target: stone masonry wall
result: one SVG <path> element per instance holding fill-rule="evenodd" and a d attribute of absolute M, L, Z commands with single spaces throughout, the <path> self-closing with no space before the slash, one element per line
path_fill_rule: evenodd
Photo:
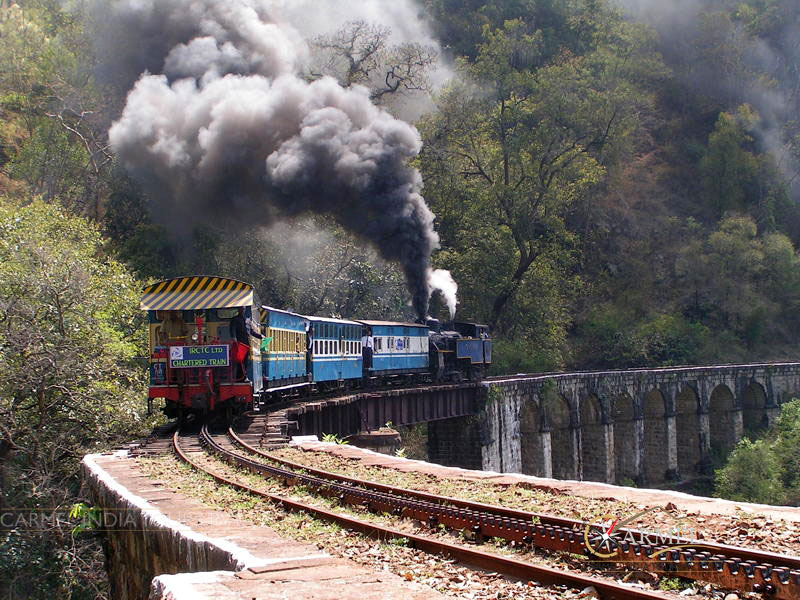
<path fill-rule="evenodd" d="M 462 419 L 432 423 L 429 432 L 430 460 L 446 465 L 478 467 L 499 472 L 517 472 L 567 479 L 590 479 L 613 483 L 631 479 L 638 484 L 653 485 L 666 481 L 707 475 L 721 448 L 727 453 L 747 429 L 761 427 L 775 420 L 780 404 L 800 394 L 800 363 L 653 369 L 547 375 L 514 376 L 483 382 L 488 389 L 488 400 L 476 418 L 467 425 Z M 724 389 L 734 397 L 719 401 Z"/>
<path fill-rule="evenodd" d="M 151 510 L 143 499 L 134 496 L 95 464 L 95 458 L 99 455 L 87 455 L 81 464 L 82 480 L 94 505 L 103 509 L 110 522 L 119 526 L 110 527 L 107 536 L 107 568 L 110 580 L 111 596 L 114 600 L 143 600 L 149 598 L 151 582 L 155 576 L 167 573 L 213 571 L 219 570 L 234 571 L 242 569 L 248 557 L 238 555 L 236 550 L 227 548 L 193 532 L 185 526 L 167 519 L 160 514 Z"/>
<path fill-rule="evenodd" d="M 428 422 L 428 459 L 432 462 L 449 466 L 480 470 L 482 466 L 481 420 L 477 417 L 460 417 L 456 418 Z"/>

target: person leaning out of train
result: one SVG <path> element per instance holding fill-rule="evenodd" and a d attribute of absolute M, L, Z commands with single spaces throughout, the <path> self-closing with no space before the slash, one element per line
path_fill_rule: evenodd
<path fill-rule="evenodd" d="M 161 326 L 161 341 L 165 344 L 181 344 L 185 343 L 187 332 L 186 326 L 178 311 L 166 311 L 166 316 Z"/>
<path fill-rule="evenodd" d="M 247 346 L 247 353 L 244 359 L 241 363 L 236 362 L 239 372 L 236 378 L 244 382 L 250 382 L 247 378 L 251 357 L 250 356 L 250 336 L 260 339 L 264 336 L 254 327 L 251 319 L 244 316 L 245 311 L 244 307 L 238 307 L 236 315 L 231 319 L 230 323 L 231 337 L 239 343 Z"/>
<path fill-rule="evenodd" d="M 367 327 L 362 338 L 362 348 L 363 366 L 366 370 L 372 368 L 372 361 L 374 349 L 374 337 L 373 339 L 371 328 Z"/>

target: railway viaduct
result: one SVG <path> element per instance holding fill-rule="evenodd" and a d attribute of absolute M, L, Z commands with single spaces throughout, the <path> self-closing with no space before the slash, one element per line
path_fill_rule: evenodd
<path fill-rule="evenodd" d="M 358 402 L 297 415 L 303 433 L 330 431 L 345 433 L 376 428 L 390 420 L 395 426 L 428 421 L 429 460 L 446 465 L 503 472 L 515 472 L 547 477 L 615 483 L 632 482 L 648 486 L 691 479 L 710 474 L 716 459 L 721 460 L 744 435 L 754 436 L 775 420 L 781 404 L 800 393 L 800 363 L 755 364 L 513 376 L 490 379 L 478 384 L 411 390 L 390 395 L 362 394 Z"/>

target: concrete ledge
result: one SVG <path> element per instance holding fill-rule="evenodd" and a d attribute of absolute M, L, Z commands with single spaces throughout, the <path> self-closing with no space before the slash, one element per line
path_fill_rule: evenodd
<path fill-rule="evenodd" d="M 123 451 L 112 454 L 88 455 L 82 460 L 81 469 L 84 484 L 93 502 L 111 517 L 106 548 L 112 598 L 120 600 L 176 600 L 204 598 L 277 600 L 289 597 L 346 600 L 442 600 L 438 593 L 385 572 L 375 573 L 347 560 L 336 558 L 311 545 L 280 537 L 273 530 L 233 518 L 229 514 L 215 511 L 164 486 L 141 472 L 135 462 Z"/>
<path fill-rule="evenodd" d="M 405 472 L 412 472 L 446 478 L 489 482 L 501 485 L 525 485 L 559 494 L 567 494 L 589 498 L 609 499 L 661 506 L 671 503 L 683 510 L 709 515 L 734 515 L 740 512 L 763 515 L 773 519 L 800 523 L 800 507 L 778 506 L 733 501 L 717 498 L 698 496 L 678 491 L 628 487 L 590 481 L 562 480 L 510 472 L 482 471 L 445 466 L 420 460 L 401 458 L 358 447 L 318 441 L 304 441 L 293 445 L 303 450 L 327 452 L 341 457 L 359 460 L 363 465 L 390 468 Z"/>

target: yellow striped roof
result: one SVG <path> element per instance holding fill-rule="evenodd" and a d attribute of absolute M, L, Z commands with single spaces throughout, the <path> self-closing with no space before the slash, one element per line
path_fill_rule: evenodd
<path fill-rule="evenodd" d="M 252 305 L 254 301 L 254 292 L 252 286 L 243 282 L 226 278 L 202 276 L 193 276 L 169 279 L 155 283 L 144 288 L 140 306 L 141 310 L 185 310 L 235 307 Z"/>

